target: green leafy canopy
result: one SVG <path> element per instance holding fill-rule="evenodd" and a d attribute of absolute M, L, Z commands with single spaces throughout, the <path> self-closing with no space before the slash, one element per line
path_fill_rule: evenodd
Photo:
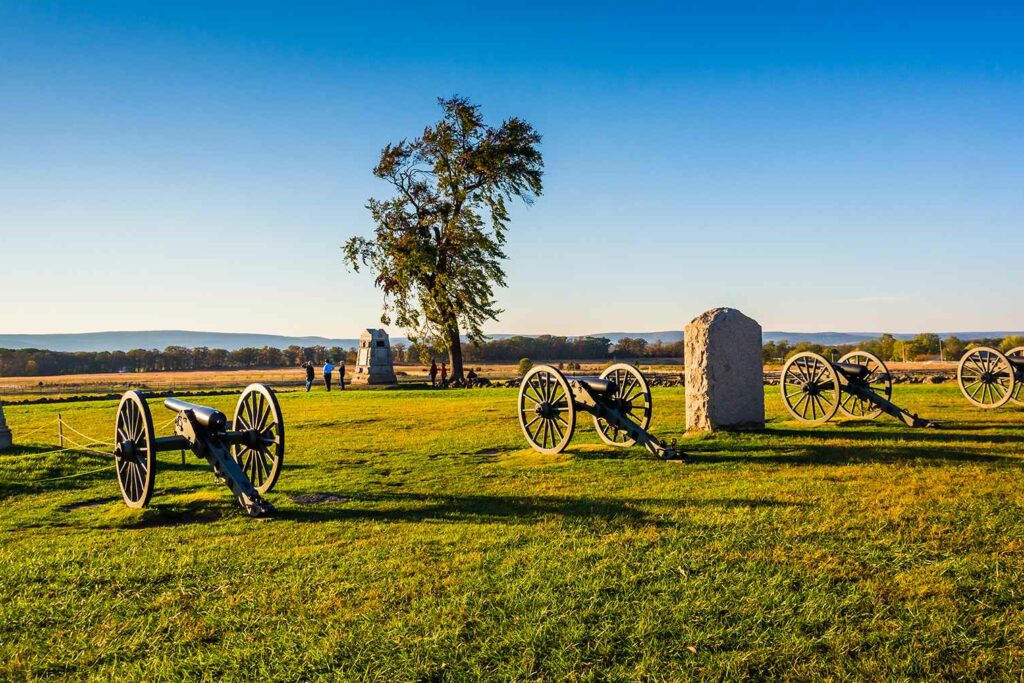
<path fill-rule="evenodd" d="M 441 120 L 425 129 L 420 137 L 385 146 L 373 174 L 393 185 L 396 195 L 386 200 L 371 198 L 367 204 L 375 225 L 373 238 L 352 237 L 342 246 L 346 263 L 356 271 L 367 266 L 376 276 L 375 284 L 384 294 L 383 324 L 394 322 L 420 336 L 442 341 L 446 348 L 458 343 L 460 327 L 474 343 L 483 338 L 481 326 L 501 313 L 494 299 L 494 286 L 507 286 L 502 264 L 509 220 L 507 202 L 517 197 L 529 205 L 542 191 L 543 160 L 538 148 L 541 138 L 531 125 L 518 118 L 509 118 L 496 128 L 485 125 L 479 106 L 459 96 L 437 100 L 443 111 Z"/>

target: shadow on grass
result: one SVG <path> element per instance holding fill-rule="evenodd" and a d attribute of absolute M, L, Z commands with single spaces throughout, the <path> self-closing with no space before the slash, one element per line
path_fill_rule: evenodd
<path fill-rule="evenodd" d="M 753 497 L 655 499 L 649 498 L 625 499 L 553 496 L 537 497 L 477 495 L 450 495 L 398 492 L 363 493 L 307 495 L 325 502 L 308 504 L 286 504 L 280 496 L 270 495 L 271 501 L 283 507 L 261 521 L 279 520 L 306 523 L 346 521 L 417 522 L 499 522 L 511 524 L 532 524 L 542 518 L 555 516 L 580 522 L 633 526 L 673 527 L 681 523 L 665 519 L 665 512 L 687 507 L 704 508 L 743 508 L 748 509 L 809 507 L 808 503 Z M 111 504 L 117 509 L 101 512 L 102 517 L 85 520 L 52 516 L 43 524 L 26 524 L 21 527 L 86 527 L 94 529 L 124 530 L 174 527 L 213 522 L 231 518 L 245 518 L 245 514 L 229 495 L 215 500 L 205 497 L 192 500 L 161 503 L 155 498 L 148 508 L 137 511 L 121 510 L 121 497 L 107 495 L 71 502 L 57 509 L 72 514 Z M 201 487 L 165 489 L 167 495 L 196 493 Z M 644 508 L 659 508 L 656 512 Z"/>
<path fill-rule="evenodd" d="M 771 428 L 762 432 L 766 436 L 776 436 L 784 438 L 802 437 L 819 440 L 888 441 L 905 443 L 912 442 L 938 442 L 946 444 L 981 444 L 1024 443 L 1024 439 L 1019 434 L 1022 427 L 1011 427 L 1006 431 L 1013 430 L 1018 434 L 998 434 L 985 435 L 957 434 L 958 428 L 934 429 L 908 428 L 896 431 L 884 430 L 831 428 L 819 431 L 804 429 Z"/>
<path fill-rule="evenodd" d="M 304 522 L 316 522 L 348 520 L 395 521 L 472 521 L 477 522 L 498 521 L 512 523 L 532 523 L 539 517 L 555 516 L 590 521 L 596 520 L 632 525 L 676 526 L 675 522 L 665 520 L 661 514 L 653 516 L 641 507 L 657 507 L 671 509 L 690 506 L 739 508 L 802 507 L 808 504 L 766 498 L 650 499 L 626 499 L 553 496 L 535 497 L 481 495 L 452 496 L 411 493 L 361 493 L 346 496 L 343 504 L 313 505 L 279 510 L 274 518 Z M 397 507 L 360 507 L 359 503 L 411 503 L 416 505 Z"/>
<path fill-rule="evenodd" d="M 123 499 L 119 496 L 101 496 L 72 502 L 59 506 L 57 509 L 62 512 L 73 512 L 78 510 L 87 509 L 117 502 Z"/>
<path fill-rule="evenodd" d="M 358 389 L 361 391 L 367 390 L 407 391 L 441 390 L 438 387 L 432 387 L 429 382 L 417 382 L 404 382 L 393 385 L 389 385 L 376 387 L 362 388 Z"/>
<path fill-rule="evenodd" d="M 895 464 L 912 462 L 916 465 L 937 465 L 949 463 L 994 463 L 1024 470 L 1024 459 L 964 449 L 908 446 L 899 439 L 893 439 L 893 445 L 877 446 L 842 446 L 834 444 L 795 444 L 785 449 L 764 444 L 725 443 L 717 444 L 707 440 L 683 445 L 693 464 L 716 463 L 739 463 L 755 465 L 806 465 Z"/>

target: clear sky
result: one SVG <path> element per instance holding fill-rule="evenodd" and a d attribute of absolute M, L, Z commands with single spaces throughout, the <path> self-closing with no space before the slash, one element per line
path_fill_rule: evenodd
<path fill-rule="evenodd" d="M 437 117 L 436 96 L 462 94 L 481 104 L 492 123 L 514 114 L 532 122 L 544 136 L 545 192 L 533 207 L 516 208 L 510 233 L 507 289 L 498 291 L 505 314 L 488 331 L 563 333 L 676 329 L 706 308 L 730 304 L 757 318 L 766 329 L 880 331 L 1020 329 L 1024 324 L 1024 11 L 1022 3 L 741 3 L 231 2 L 61 2 L 0 0 L 0 333 L 172 328 L 348 337 L 379 320 L 380 300 L 369 275 L 347 273 L 338 248 L 345 238 L 371 229 L 364 201 L 389 189 L 369 173 L 383 144 L 417 134 Z"/>

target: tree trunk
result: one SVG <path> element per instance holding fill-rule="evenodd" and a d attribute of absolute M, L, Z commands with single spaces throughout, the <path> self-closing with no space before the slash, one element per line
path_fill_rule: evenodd
<path fill-rule="evenodd" d="M 460 330 L 457 322 L 453 322 L 448 327 L 448 337 L 450 373 L 450 381 L 461 381 L 464 379 L 463 370 L 463 361 Z"/>

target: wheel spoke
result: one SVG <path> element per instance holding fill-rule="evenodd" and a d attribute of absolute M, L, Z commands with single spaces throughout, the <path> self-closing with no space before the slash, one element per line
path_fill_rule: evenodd
<path fill-rule="evenodd" d="M 542 419 L 537 426 L 536 435 L 535 441 L 540 444 L 541 448 L 545 448 L 544 443 L 545 430 L 546 420 Z"/>
<path fill-rule="evenodd" d="M 556 432 L 558 437 L 555 443 L 560 443 L 564 437 L 564 433 L 559 425 L 557 420 L 550 420 L 551 424 L 554 431 L 553 433 L 553 437 Z"/>

